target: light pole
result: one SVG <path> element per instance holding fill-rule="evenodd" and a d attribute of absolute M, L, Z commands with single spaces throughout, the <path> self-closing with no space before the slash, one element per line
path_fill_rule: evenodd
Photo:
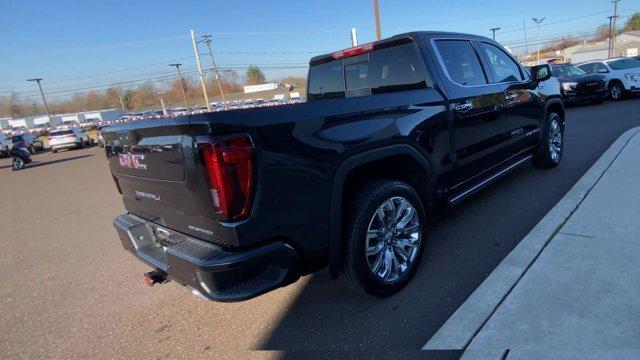
<path fill-rule="evenodd" d="M 50 128 L 53 128 L 53 125 L 51 115 L 45 97 L 41 84 L 42 78 L 35 78 L 31 79 L 27 79 L 26 81 L 33 81 L 37 82 L 45 107 L 48 116 Z"/>
<path fill-rule="evenodd" d="M 180 66 L 183 64 L 179 63 L 175 63 L 173 64 L 169 64 L 169 66 L 171 66 L 176 67 L 179 79 L 185 106 L 186 110 L 188 111 L 189 108 L 185 91 L 185 88 L 182 76 L 181 77 Z"/>
<path fill-rule="evenodd" d="M 492 35 L 494 42 L 495 40 L 495 35 L 496 31 L 502 29 L 498 27 L 494 28 L 491 28 L 490 31 L 492 31 Z"/>
<path fill-rule="evenodd" d="M 537 60 L 539 63 L 540 59 L 540 41 L 539 43 L 540 35 L 540 24 L 547 18 L 545 17 L 544 17 L 540 19 L 536 18 L 532 18 L 532 19 L 537 25 Z"/>
<path fill-rule="evenodd" d="M 209 54 L 211 58 L 213 70 L 214 75 L 217 81 L 219 90 L 222 98 L 223 103 L 223 107 L 227 108 L 226 107 L 226 101 L 224 93 L 221 85 L 220 76 L 217 69 L 211 45 L 212 41 L 211 39 L 213 35 L 207 34 L 203 35 L 202 34 L 203 41 L 207 44 L 208 48 Z"/>

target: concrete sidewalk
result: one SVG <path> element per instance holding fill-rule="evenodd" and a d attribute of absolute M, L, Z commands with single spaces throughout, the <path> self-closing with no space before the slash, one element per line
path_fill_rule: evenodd
<path fill-rule="evenodd" d="M 558 222 L 557 227 L 541 245 L 540 249 L 517 277 L 503 276 L 510 273 L 500 267 L 507 267 L 525 254 L 531 257 L 530 241 L 521 244 L 528 249 L 516 249 L 467 301 L 426 345 L 424 349 L 466 349 L 465 358 L 526 358 L 640 358 L 640 129 L 635 128 L 625 134 L 585 176 L 573 191 L 579 191 L 583 196 L 569 193 L 565 196 L 576 203 L 572 210 L 565 198 L 559 206 L 570 213 L 564 220 L 555 207 L 542 222 L 546 231 L 553 230 L 552 222 Z M 499 300 L 491 294 L 491 290 L 504 293 Z M 530 236 L 542 239 L 535 229 Z"/>

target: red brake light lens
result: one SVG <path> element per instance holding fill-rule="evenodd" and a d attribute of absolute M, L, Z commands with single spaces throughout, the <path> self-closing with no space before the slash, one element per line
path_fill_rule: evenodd
<path fill-rule="evenodd" d="M 341 59 L 359 55 L 373 51 L 375 47 L 373 43 L 370 43 L 338 51 L 333 53 L 332 56 L 335 59 Z"/>
<path fill-rule="evenodd" d="M 246 217 L 249 213 L 252 199 L 253 181 L 253 147 L 249 138 L 242 137 L 215 142 L 199 144 L 200 150 L 209 180 L 209 188 L 216 212 L 221 213 L 225 219 L 238 220 Z"/>

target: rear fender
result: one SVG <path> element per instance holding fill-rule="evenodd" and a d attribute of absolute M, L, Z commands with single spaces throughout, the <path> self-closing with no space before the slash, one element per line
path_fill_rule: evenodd
<path fill-rule="evenodd" d="M 336 277 L 341 268 L 342 244 L 342 211 L 343 191 L 345 182 L 351 171 L 360 166 L 389 157 L 401 155 L 407 155 L 411 157 L 421 165 L 428 176 L 426 180 L 429 193 L 433 194 L 435 180 L 431 166 L 427 158 L 420 153 L 416 148 L 408 144 L 403 143 L 386 146 L 379 148 L 365 151 L 354 155 L 343 161 L 338 167 L 333 178 L 331 197 L 329 240 L 329 269 L 331 277 Z"/>

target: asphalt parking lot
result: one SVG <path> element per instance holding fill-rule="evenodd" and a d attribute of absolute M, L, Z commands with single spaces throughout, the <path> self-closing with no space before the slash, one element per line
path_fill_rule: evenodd
<path fill-rule="evenodd" d="M 383 300 L 352 294 L 342 282 L 329 279 L 326 271 L 304 278 L 294 284 L 249 301 L 238 303 L 216 303 L 199 300 L 177 284 L 149 287 L 144 284 L 142 274 L 149 269 L 123 249 L 110 223 L 124 209 L 106 167 L 103 149 L 96 148 L 35 155 L 34 164 L 20 172 L 11 172 L 9 159 L 0 159 L 0 221 L 2 232 L 0 239 L 0 269 L 3 281 L 0 309 L 0 358 L 43 357 L 166 358 L 203 356 L 230 357 L 238 351 L 249 349 L 315 350 L 370 349 L 419 349 L 511 250 L 556 203 L 621 133 L 640 124 L 640 98 L 616 103 L 568 108 L 564 160 L 556 170 L 541 170 L 526 166 L 491 186 L 437 220 L 427 231 L 428 244 L 421 267 L 412 282 L 399 294 Z"/>

